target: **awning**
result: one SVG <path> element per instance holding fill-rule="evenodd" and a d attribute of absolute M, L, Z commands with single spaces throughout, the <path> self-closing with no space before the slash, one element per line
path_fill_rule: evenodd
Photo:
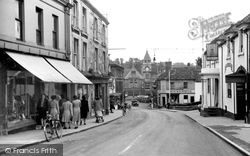
<path fill-rule="evenodd" d="M 74 67 L 70 62 L 66 61 L 58 60 L 54 59 L 46 58 L 47 61 L 63 75 L 69 79 L 69 80 L 73 82 L 71 83 L 80 84 L 93 84 L 92 82 L 88 80 L 85 76 Z"/>
<path fill-rule="evenodd" d="M 40 79 L 45 82 L 62 83 L 71 83 L 70 81 L 54 69 L 43 57 L 28 55 L 20 54 L 18 53 L 6 52 L 9 56 L 24 68 L 34 75 Z"/>
<path fill-rule="evenodd" d="M 246 83 L 246 74 L 238 73 L 234 73 L 232 74 L 226 75 L 226 83 Z"/>

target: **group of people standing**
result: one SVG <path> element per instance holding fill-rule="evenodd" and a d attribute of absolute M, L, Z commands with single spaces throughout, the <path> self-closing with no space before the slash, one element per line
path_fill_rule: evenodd
<path fill-rule="evenodd" d="M 75 95 L 74 94 L 73 99 L 72 103 L 68 97 L 65 98 L 62 94 L 62 96 L 58 95 L 52 95 L 51 97 L 51 101 L 49 101 L 47 96 L 45 95 L 47 94 L 42 94 L 41 98 L 38 100 L 37 111 L 38 109 L 39 118 L 41 119 L 41 123 L 42 127 L 44 126 L 46 117 L 47 115 L 47 111 L 52 117 L 52 119 L 60 120 L 62 123 L 64 127 L 64 129 L 70 128 L 70 123 L 73 122 L 75 126 L 75 129 L 77 129 L 79 124 L 82 125 L 82 124 L 86 125 L 86 120 L 89 111 L 88 102 L 85 96 L 82 96 L 82 100 L 78 99 L 79 98 Z"/>

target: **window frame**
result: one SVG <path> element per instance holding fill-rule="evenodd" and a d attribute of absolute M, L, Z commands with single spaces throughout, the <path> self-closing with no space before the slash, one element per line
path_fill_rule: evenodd
<path fill-rule="evenodd" d="M 95 48 L 95 71 L 98 71 L 98 48 Z"/>
<path fill-rule="evenodd" d="M 87 9 L 84 7 L 82 7 L 82 26 L 83 32 L 87 33 Z"/>
<path fill-rule="evenodd" d="M 94 17 L 93 30 L 93 36 L 94 40 L 98 40 L 98 21 L 96 17 Z"/>
<path fill-rule="evenodd" d="M 183 89 L 188 89 L 188 82 L 183 82 Z"/>
<path fill-rule="evenodd" d="M 42 9 L 38 7 L 36 7 L 37 21 L 36 36 L 36 41 L 37 45 L 42 45 L 44 44 L 43 39 L 43 9 Z M 38 36 L 39 34 L 39 38 Z"/>
<path fill-rule="evenodd" d="M 52 47 L 56 49 L 59 49 L 59 35 L 58 37 L 59 33 L 59 23 L 58 16 L 57 16 L 53 14 L 52 15 L 53 24 L 52 35 L 52 45 L 53 43 Z"/>
<path fill-rule="evenodd" d="M 23 0 L 15 0 L 16 9 L 15 22 L 15 36 L 16 40 L 23 41 L 24 41 L 24 7 Z M 19 29 L 19 33 L 18 31 Z"/>
<path fill-rule="evenodd" d="M 87 58 L 86 60 L 87 54 L 87 43 L 83 42 L 82 51 L 82 69 L 85 70 L 87 69 Z"/>
<path fill-rule="evenodd" d="M 74 48 L 73 53 L 72 63 L 78 70 L 79 66 L 78 56 L 79 54 L 79 40 L 76 38 L 74 38 L 73 41 L 74 45 L 73 43 L 74 47 L 73 45 Z"/>
<path fill-rule="evenodd" d="M 103 51 L 103 69 L 105 73 L 106 71 L 106 53 L 107 52 Z"/>

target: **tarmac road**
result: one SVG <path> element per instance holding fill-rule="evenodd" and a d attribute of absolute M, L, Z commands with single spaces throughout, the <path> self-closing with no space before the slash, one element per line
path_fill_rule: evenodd
<path fill-rule="evenodd" d="M 64 144 L 63 152 L 64 156 L 76 155 L 83 156 L 120 156 L 118 155 L 127 156 L 173 156 L 196 156 L 220 156 L 238 156 L 242 154 L 240 153 L 225 142 L 192 120 L 188 118 L 182 113 L 165 110 L 152 110 L 146 109 L 147 104 L 140 104 L 140 108 L 133 107 L 124 117 L 105 125 L 58 139 L 56 139 L 49 143 L 44 144 Z"/>

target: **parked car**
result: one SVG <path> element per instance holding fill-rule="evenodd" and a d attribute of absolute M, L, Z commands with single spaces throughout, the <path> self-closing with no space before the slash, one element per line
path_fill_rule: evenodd
<path fill-rule="evenodd" d="M 137 101 L 138 100 L 132 100 L 132 106 L 134 106 L 138 107 L 139 105 Z"/>

